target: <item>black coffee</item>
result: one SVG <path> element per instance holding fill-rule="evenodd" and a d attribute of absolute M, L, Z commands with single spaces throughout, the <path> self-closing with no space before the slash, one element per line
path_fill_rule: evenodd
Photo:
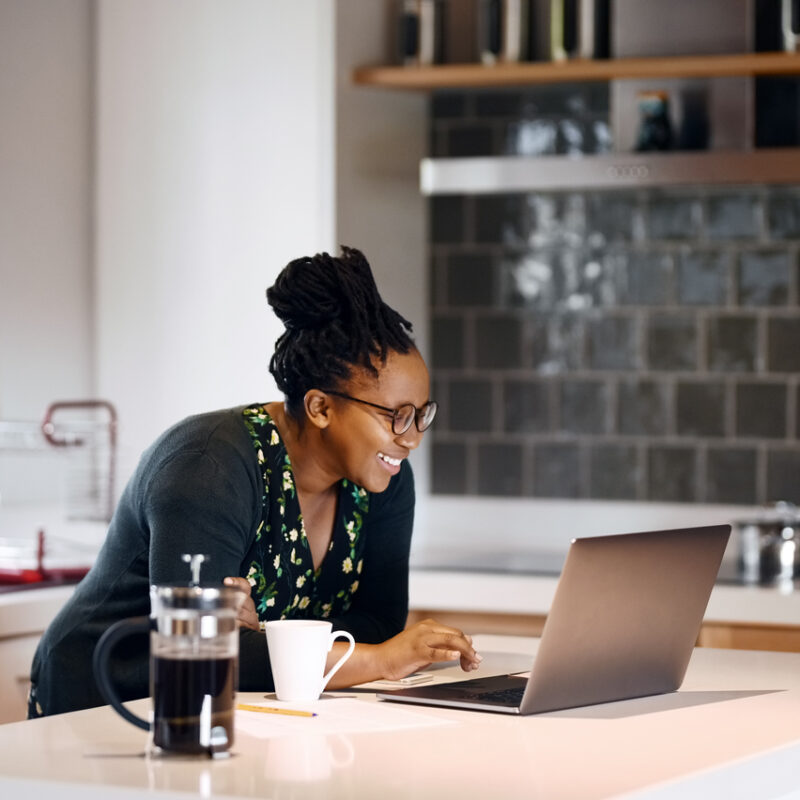
<path fill-rule="evenodd" d="M 210 659 L 183 659 L 157 656 L 153 659 L 151 692 L 154 705 L 153 740 L 155 745 L 166 750 L 184 753 L 209 753 L 210 743 L 219 742 L 221 731 L 211 731 L 217 727 L 223 727 L 229 747 L 234 738 L 234 696 L 236 683 L 237 659 L 233 657 Z M 204 709 L 204 704 L 210 707 L 210 713 Z"/>

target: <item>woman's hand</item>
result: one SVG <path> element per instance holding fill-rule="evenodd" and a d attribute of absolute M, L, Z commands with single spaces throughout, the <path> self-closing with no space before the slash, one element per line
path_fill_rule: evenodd
<path fill-rule="evenodd" d="M 259 620 L 251 594 L 251 587 L 248 581 L 244 578 L 236 576 L 237 577 L 227 577 L 223 580 L 225 585 L 240 589 L 245 595 L 245 599 L 237 614 L 237 620 L 240 626 L 259 631 Z"/>
<path fill-rule="evenodd" d="M 472 638 L 459 630 L 440 623 L 432 619 L 426 619 L 410 627 L 378 646 L 381 677 L 388 680 L 397 680 L 434 662 L 460 660 L 461 667 L 465 672 L 477 669 L 483 658 L 472 648 Z"/>

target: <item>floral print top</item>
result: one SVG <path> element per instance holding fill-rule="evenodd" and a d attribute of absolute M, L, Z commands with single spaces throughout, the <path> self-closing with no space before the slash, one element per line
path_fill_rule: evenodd
<path fill-rule="evenodd" d="M 252 595 L 261 625 L 271 619 L 294 618 L 322 619 L 339 616 L 348 611 L 357 590 L 364 563 L 364 538 L 361 534 L 364 517 L 370 508 L 368 491 L 345 480 L 341 480 L 333 533 L 327 553 L 319 567 L 315 570 L 296 491 L 292 464 L 274 421 L 260 404 L 243 409 L 244 422 L 250 436 L 263 477 L 262 515 L 247 576 L 252 588 Z"/>

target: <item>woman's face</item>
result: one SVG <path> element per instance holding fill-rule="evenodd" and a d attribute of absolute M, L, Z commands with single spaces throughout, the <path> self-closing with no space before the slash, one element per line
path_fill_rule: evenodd
<path fill-rule="evenodd" d="M 401 463 L 420 442 L 423 435 L 413 423 L 404 434 L 393 433 L 391 416 L 371 406 L 329 394 L 332 409 L 330 424 L 325 430 L 324 436 L 330 446 L 329 451 L 336 464 L 338 473 L 371 492 L 381 492 L 387 488 L 392 477 L 400 471 Z M 410 402 L 420 409 L 429 399 L 429 377 L 427 368 L 419 352 L 413 350 L 406 354 L 390 351 L 385 364 L 378 364 L 379 374 L 377 378 L 363 370 L 357 370 L 349 380 L 339 387 L 339 391 L 364 401 L 393 409 Z"/>

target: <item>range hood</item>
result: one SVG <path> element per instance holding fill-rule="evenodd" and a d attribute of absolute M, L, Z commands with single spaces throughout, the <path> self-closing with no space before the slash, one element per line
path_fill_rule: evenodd
<path fill-rule="evenodd" d="M 577 156 L 426 158 L 420 163 L 420 187 L 423 195 L 516 193 L 543 190 L 610 189 L 660 186 L 800 183 L 800 149 L 782 148 L 742 151 L 708 151 L 669 153 L 632 153 L 605 155 Z"/>

